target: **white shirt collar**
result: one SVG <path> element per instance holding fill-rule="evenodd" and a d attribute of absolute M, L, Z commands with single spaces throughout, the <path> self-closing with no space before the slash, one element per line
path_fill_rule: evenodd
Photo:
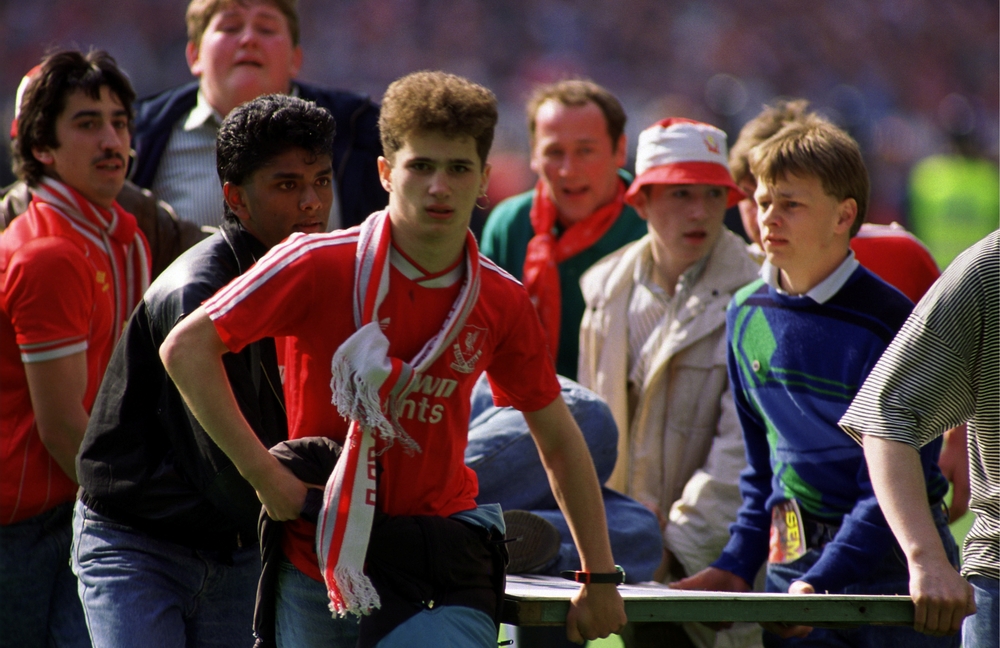
<path fill-rule="evenodd" d="M 192 131 L 204 125 L 209 124 L 216 128 L 221 125 L 223 118 L 208 102 L 203 92 L 199 89 L 197 96 L 196 106 L 192 109 L 184 123 L 183 127 L 185 131 Z"/>
<path fill-rule="evenodd" d="M 197 91 L 197 99 L 195 107 L 192 109 L 184 123 L 183 127 L 185 131 L 190 131 L 200 127 L 212 120 L 212 125 L 217 129 L 225 118 L 209 104 L 201 89 Z M 299 97 L 299 87 L 293 82 L 288 94 L 295 97 Z"/>
<path fill-rule="evenodd" d="M 844 285 L 860 264 L 856 259 L 853 250 L 848 250 L 848 254 L 842 263 L 828 276 L 804 295 L 821 304 L 832 298 Z M 760 268 L 760 277 L 780 294 L 788 296 L 788 292 L 781 288 L 779 277 L 779 269 L 769 263 L 766 259 Z"/>
<path fill-rule="evenodd" d="M 465 264 L 465 255 L 462 256 L 462 261 L 458 263 L 450 270 L 442 274 L 429 276 L 422 270 L 409 261 L 409 260 L 393 246 L 390 249 L 390 264 L 407 278 L 427 288 L 445 288 L 456 284 L 464 278 Z"/>

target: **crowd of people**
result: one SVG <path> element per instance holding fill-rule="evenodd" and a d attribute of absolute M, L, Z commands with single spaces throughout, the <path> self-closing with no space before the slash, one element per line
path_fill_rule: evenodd
<path fill-rule="evenodd" d="M 531 176 L 523 162 L 528 144 L 523 125 L 523 101 L 534 85 L 573 74 L 593 78 L 618 95 L 631 118 L 628 133 L 632 146 L 642 128 L 666 115 L 683 116 L 718 125 L 733 139 L 741 126 L 774 96 L 803 96 L 848 130 L 861 144 L 873 181 L 873 222 L 908 222 L 907 180 L 911 167 L 924 157 L 949 151 L 949 128 L 942 114 L 954 102 L 968 112 L 963 129 L 973 127 L 978 153 L 996 162 L 998 135 L 997 7 L 987 2 L 937 4 L 929 0 L 797 3 L 778 0 L 763 2 L 630 0 L 613 5 L 597 0 L 507 0 L 488 2 L 477 0 L 347 0 L 335 3 L 301 0 L 304 58 L 300 79 L 347 88 L 378 99 L 392 80 L 414 69 L 445 69 L 478 81 L 496 92 L 501 116 L 493 161 L 499 172 L 490 191 L 494 202 L 530 187 Z M 152 0 L 124 0 L 112 6 L 98 0 L 50 0 L 0 3 L 0 121 L 7 124 L 14 111 L 13 95 L 21 77 L 52 46 L 98 46 L 110 52 L 129 74 L 139 96 L 153 94 L 189 78 L 182 58 L 186 42 L 181 6 Z M 0 186 L 10 183 L 4 151 L 0 151 Z"/>
<path fill-rule="evenodd" d="M 184 54 L 193 80 L 138 100 L 125 68 L 105 51 L 59 50 L 29 64 L 17 90 L 11 130 L 14 184 L 3 191 L 0 218 L 0 646 L 323 646 L 496 645 L 507 572 L 561 576 L 579 583 L 563 628 L 518 629 L 517 646 L 552 646 L 621 634 L 626 646 L 995 645 L 998 640 L 1000 485 L 998 332 L 1000 233 L 994 230 L 957 257 L 944 274 L 920 239 L 898 225 L 868 224 L 879 203 L 859 141 L 803 99 L 774 99 L 749 119 L 730 148 L 725 129 L 687 116 L 658 114 L 631 141 L 627 107 L 609 88 L 582 78 L 535 83 L 528 96 L 526 138 L 535 187 L 496 204 L 478 237 L 471 228 L 488 195 L 502 104 L 492 90 L 455 73 L 399 70 L 381 99 L 298 81 L 306 62 L 301 33 L 315 27 L 293 0 L 190 0 Z M 628 581 L 695 590 L 911 595 L 916 607 L 913 627 L 815 628 L 778 624 L 629 623 L 617 586 Z M 555 2 L 534 7 L 546 29 L 535 38 L 574 40 L 576 31 L 556 28 L 574 10 Z M 966 505 L 978 514 L 961 560 L 948 524 Z M 356 24 L 376 30 L 414 9 L 409 3 L 388 3 Z M 460 26 L 490 13 L 471 2 L 457 8 Z M 886 4 L 882 18 L 914 25 Z M 744 239 L 725 225 L 734 208 Z"/>

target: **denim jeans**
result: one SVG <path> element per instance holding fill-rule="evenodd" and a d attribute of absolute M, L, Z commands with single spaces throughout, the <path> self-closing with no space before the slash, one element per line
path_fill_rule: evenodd
<path fill-rule="evenodd" d="M 350 615 L 341 619 L 333 618 L 328 606 L 329 602 L 324 585 L 301 572 L 286 559 L 282 559 L 279 569 L 276 609 L 276 648 L 353 648 L 357 643 L 359 627 L 358 620 Z M 378 648 L 407 648 L 411 646 L 462 647 L 482 646 L 492 648 L 497 645 L 497 634 L 493 619 L 480 611 L 458 606 L 443 606 L 430 610 L 423 610 L 398 626 L 378 643 Z"/>
<path fill-rule="evenodd" d="M 841 629 L 815 628 L 803 639 L 783 639 L 767 631 L 763 632 L 763 643 L 766 648 L 787 647 L 803 648 L 815 646 L 853 648 L 959 648 L 960 636 L 933 637 L 916 631 L 911 627 L 895 626 L 862 626 Z M 835 594 L 870 595 L 909 594 L 909 575 L 906 558 L 898 544 L 894 541 L 892 549 L 880 563 L 872 565 L 871 574 L 865 582 L 853 584 Z M 817 561 L 822 554 L 822 549 L 810 549 L 803 557 L 790 564 L 767 564 L 766 592 L 787 592 L 791 582 L 806 573 Z M 940 506 L 931 511 L 949 560 L 957 567 L 959 563 L 958 549 L 947 525 L 947 513 Z"/>
<path fill-rule="evenodd" d="M 90 648 L 90 643 L 77 590 L 77 582 L 69 566 L 72 533 L 71 522 L 73 504 L 69 502 L 28 519 L 10 525 L 0 526 L 0 648 L 67 647 Z"/>
<path fill-rule="evenodd" d="M 78 501 L 73 520 L 74 532 L 72 556 L 73 568 L 79 579 L 79 590 L 84 606 L 88 628 L 96 646 L 156 648 L 247 648 L 253 645 L 252 619 L 261 567 L 259 546 L 247 547 L 228 552 L 199 550 L 159 540 L 97 513 Z"/>
<path fill-rule="evenodd" d="M 340 619 L 334 618 L 328 606 L 329 602 L 324 584 L 304 574 L 285 558 L 281 558 L 275 596 L 275 639 L 277 648 L 352 648 L 356 645 L 359 634 L 358 618 L 351 616 Z"/>
<path fill-rule="evenodd" d="M 1000 581 L 980 576 L 972 576 L 969 580 L 974 589 L 977 610 L 976 614 L 968 617 L 963 621 L 962 634 L 964 648 L 993 647 L 1000 645 L 1000 632 L 997 631 L 1000 621 Z"/>
<path fill-rule="evenodd" d="M 560 532 L 562 541 L 559 555 L 544 571 L 553 576 L 563 569 L 580 569 L 580 559 L 566 522 L 554 499 L 548 479 L 522 413 L 510 407 L 494 407 L 488 382 L 484 375 L 473 389 L 469 439 L 464 462 L 477 473 L 479 484 L 478 503 L 499 503 L 504 510 L 528 510 L 552 522 Z M 624 568 L 629 582 L 649 581 L 662 558 L 663 539 L 655 515 L 636 501 L 608 488 L 602 490 L 612 550 L 616 562 Z M 598 395 L 575 382 L 560 376 L 563 397 L 582 432 L 593 459 L 600 483 L 604 483 L 611 475 L 617 458 L 618 433 L 614 419 L 607 405 Z"/>
<path fill-rule="evenodd" d="M 341 619 L 333 618 L 328 607 L 329 602 L 324 584 L 302 573 L 284 557 L 280 565 L 276 597 L 276 642 L 278 648 L 346 648 L 355 646 L 359 633 L 358 620 L 350 615 Z M 492 618 L 480 611 L 460 606 L 441 606 L 436 608 L 422 610 L 402 623 L 377 643 L 378 648 L 407 648 L 411 646 L 432 646 L 438 648 L 495 647 L 497 643 L 497 630 Z M 488 528 L 494 526 L 503 531 L 503 520 L 498 506 L 483 506 L 476 509 L 455 514 L 453 518 Z"/>

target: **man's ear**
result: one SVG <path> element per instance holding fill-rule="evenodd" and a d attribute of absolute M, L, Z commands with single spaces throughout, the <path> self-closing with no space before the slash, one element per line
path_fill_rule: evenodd
<path fill-rule="evenodd" d="M 531 145 L 531 151 L 529 159 L 529 167 L 533 173 L 540 177 L 543 175 L 543 167 L 540 152 L 536 152 L 534 141 Z"/>
<path fill-rule="evenodd" d="M 201 78 L 200 77 L 203 71 L 200 59 L 200 48 L 192 41 L 188 41 L 185 48 L 185 56 L 189 69 L 193 76 Z"/>
<path fill-rule="evenodd" d="M 54 160 L 50 148 L 36 148 L 32 148 L 32 155 L 37 161 L 44 165 L 51 165 Z"/>
<path fill-rule="evenodd" d="M 647 186 L 641 186 L 632 199 L 632 206 L 636 212 L 643 220 L 648 221 L 645 211 L 648 205 L 649 199 Z"/>
<path fill-rule="evenodd" d="M 615 144 L 614 152 L 616 161 L 616 166 L 620 168 L 625 166 L 627 151 L 627 140 L 626 135 L 622 133 Z"/>
<path fill-rule="evenodd" d="M 246 222 L 250 217 L 249 211 L 247 205 L 245 188 L 227 181 L 222 188 L 225 201 L 229 208 L 237 217 L 242 222 Z"/>
<path fill-rule="evenodd" d="M 298 74 L 301 69 L 303 58 L 301 46 L 295 46 L 293 52 L 289 74 L 291 79 L 294 79 Z"/>
<path fill-rule="evenodd" d="M 488 164 L 484 164 L 483 171 L 481 177 L 480 195 L 485 196 L 487 192 L 492 168 L 490 164 L 486 163 Z"/>
<path fill-rule="evenodd" d="M 838 204 L 838 218 L 835 226 L 835 230 L 838 234 L 849 233 L 858 215 L 858 207 L 855 198 L 846 198 Z"/>
<path fill-rule="evenodd" d="M 378 172 L 381 184 L 386 191 L 391 193 L 391 176 L 392 166 L 389 160 L 384 156 L 379 156 L 378 161 L 377 159 Z"/>

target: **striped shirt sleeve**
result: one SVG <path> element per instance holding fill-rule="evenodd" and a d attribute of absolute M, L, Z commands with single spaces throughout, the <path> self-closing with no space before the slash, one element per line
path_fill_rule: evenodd
<path fill-rule="evenodd" d="M 6 296 L 6 308 L 10 317 L 22 362 L 27 364 L 48 361 L 87 351 L 94 297 L 94 269 L 77 247 L 59 237 L 45 237 L 25 245 L 13 255 L 5 277 L 3 292 Z"/>
<path fill-rule="evenodd" d="M 969 420 L 974 410 L 974 402 L 968 370 L 962 359 L 938 332 L 928 327 L 926 321 L 911 316 L 873 370 L 840 422 L 840 426 L 860 444 L 862 435 L 875 435 L 920 448 L 947 430 Z"/>
<path fill-rule="evenodd" d="M 999 383 L 997 330 L 998 261 L 997 234 L 995 233 L 954 262 L 922 299 L 873 370 L 839 425 L 860 443 L 861 435 L 874 435 L 920 447 L 948 429 L 995 409 Z"/>
<path fill-rule="evenodd" d="M 839 425 L 859 442 L 862 435 L 872 435 L 917 446 L 961 422 L 968 421 L 968 447 L 970 474 L 970 508 L 977 516 L 964 541 L 962 574 L 1000 578 L 1000 543 L 997 536 L 1000 525 L 1000 234 L 995 232 L 955 260 L 919 304 L 871 374 Z"/>

